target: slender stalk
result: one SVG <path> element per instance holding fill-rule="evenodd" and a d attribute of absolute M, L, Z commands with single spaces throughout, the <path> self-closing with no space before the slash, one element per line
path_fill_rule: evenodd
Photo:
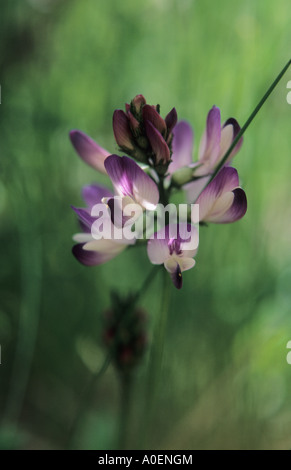
<path fill-rule="evenodd" d="M 158 350 L 156 354 L 155 361 L 155 371 L 156 375 L 159 375 L 162 366 L 162 362 L 164 349 L 164 341 L 167 322 L 168 311 L 169 309 L 171 288 L 170 282 L 170 278 L 168 273 L 164 268 L 163 275 L 163 285 L 161 305 L 161 309 L 157 327 L 154 337 L 154 346 Z"/>
<path fill-rule="evenodd" d="M 224 165 L 233 150 L 251 123 L 275 88 L 288 69 L 291 64 L 291 59 L 290 59 L 272 83 L 247 120 L 236 137 L 219 163 L 212 174 L 210 175 L 209 179 L 203 188 L 200 193 L 206 188 L 215 177 Z M 201 177 L 197 177 L 193 176 L 195 177 L 181 184 L 174 182 L 171 183 L 170 190 L 175 189 L 181 189 L 184 184 L 189 183 L 193 181 L 197 181 Z"/>
<path fill-rule="evenodd" d="M 131 372 L 125 372 L 120 376 L 121 394 L 120 416 L 119 431 L 119 437 L 118 450 L 124 450 L 128 449 L 129 437 L 130 426 L 131 420 L 131 405 L 132 401 L 133 381 L 133 376 Z"/>
<path fill-rule="evenodd" d="M 288 69 L 291 63 L 291 58 L 272 83 L 249 117 L 232 143 L 222 159 L 217 166 L 209 179 L 203 189 L 204 190 L 210 183 L 215 177 L 226 162 L 231 153 L 245 132 L 260 110 L 279 82 Z"/>
<path fill-rule="evenodd" d="M 145 403 L 144 417 L 143 422 L 144 426 L 142 440 L 146 443 L 154 414 L 156 402 L 160 385 L 160 382 L 162 366 L 164 350 L 164 342 L 167 323 L 167 319 L 170 302 L 170 279 L 166 270 L 163 271 L 163 283 L 161 303 L 161 308 L 159 313 L 159 317 L 156 322 L 153 338 L 150 356 Z"/>
<path fill-rule="evenodd" d="M 160 266 L 155 265 L 151 270 L 148 275 L 145 279 L 141 287 L 138 292 L 137 292 L 133 298 L 132 303 L 132 305 L 135 305 L 146 292 L 150 285 L 154 279 L 156 275 L 160 269 Z"/>
<path fill-rule="evenodd" d="M 80 403 L 76 414 L 69 430 L 67 440 L 69 449 L 72 445 L 72 442 L 74 438 L 82 420 L 84 414 L 90 401 L 96 386 L 96 384 L 99 380 L 106 372 L 111 362 L 112 357 L 110 352 L 106 357 L 98 372 L 92 376 L 89 382 L 82 392 L 79 402 Z"/>

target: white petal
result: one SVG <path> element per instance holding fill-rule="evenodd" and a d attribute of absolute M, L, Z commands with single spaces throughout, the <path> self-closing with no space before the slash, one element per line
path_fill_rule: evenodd
<path fill-rule="evenodd" d="M 190 269 L 194 267 L 196 263 L 194 259 L 192 258 L 183 257 L 179 259 L 179 262 L 180 268 L 182 272 Z"/>
<path fill-rule="evenodd" d="M 225 155 L 231 144 L 233 139 L 233 127 L 232 125 L 228 125 L 222 128 L 221 135 L 220 149 L 219 160 Z"/>
<path fill-rule="evenodd" d="M 89 233 L 78 233 L 73 236 L 73 240 L 79 243 L 86 243 L 92 241 L 92 235 Z"/>
<path fill-rule="evenodd" d="M 148 256 L 152 264 L 158 264 L 156 265 L 163 264 L 170 256 L 170 254 L 168 246 L 168 240 L 160 239 L 150 239 L 148 242 L 147 246 L 147 250 Z"/>
<path fill-rule="evenodd" d="M 169 273 L 174 273 L 176 271 L 178 262 L 177 262 L 176 258 L 171 256 L 171 257 L 167 259 L 164 263 L 164 265 L 166 269 Z"/>
<path fill-rule="evenodd" d="M 219 220 L 224 213 L 227 212 L 233 203 L 234 197 L 234 193 L 232 192 L 226 192 L 216 200 L 210 211 L 208 216 L 204 219 L 210 222 L 214 222 Z"/>

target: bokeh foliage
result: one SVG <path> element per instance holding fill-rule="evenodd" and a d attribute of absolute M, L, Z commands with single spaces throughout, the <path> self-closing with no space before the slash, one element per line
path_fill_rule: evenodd
<path fill-rule="evenodd" d="M 78 227 L 70 205 L 81 205 L 81 185 L 105 179 L 83 164 L 70 145 L 67 133 L 73 128 L 83 130 L 112 152 L 117 150 L 113 139 L 111 121 L 114 108 L 122 108 L 136 93 L 142 93 L 150 103 L 160 103 L 163 116 L 175 105 L 180 119 L 187 119 L 194 125 L 197 150 L 208 110 L 215 104 L 220 107 L 224 120 L 233 115 L 242 124 L 290 56 L 290 6 L 288 0 L 271 1 L 147 0 L 143 2 L 107 0 L 4 0 L 1 5 L 0 28 L 1 131 L 0 171 L 1 262 L 0 267 L 0 338 L 2 361 L 0 368 L 1 446 L 5 448 L 63 448 L 67 443 L 68 428 L 84 386 L 103 361 L 104 353 L 100 344 L 102 311 L 108 307 L 112 287 L 126 293 L 139 287 L 150 268 L 144 249 L 129 250 L 105 266 L 90 269 L 79 265 L 71 255 L 72 237 Z M 156 416 L 151 424 L 149 448 L 193 449 L 290 448 L 291 388 L 291 368 L 286 361 L 286 345 L 291 336 L 290 176 L 291 172 L 290 145 L 291 106 L 286 103 L 286 85 L 291 76 L 289 71 L 246 133 L 243 147 L 235 160 L 249 203 L 247 216 L 235 225 L 201 228 L 199 252 L 195 269 L 185 274 L 183 290 L 172 293 Z M 74 443 L 77 448 L 114 449 L 119 399 L 118 380 L 110 368 L 98 385 Z M 132 401 L 132 446 L 138 446 L 143 424 L 146 360 L 136 373 L 136 384 Z M 161 279 L 157 278 L 141 304 L 149 310 L 151 329 L 159 312 Z"/>

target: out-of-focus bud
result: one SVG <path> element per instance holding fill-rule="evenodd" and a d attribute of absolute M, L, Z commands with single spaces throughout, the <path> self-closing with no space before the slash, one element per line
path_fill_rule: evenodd
<path fill-rule="evenodd" d="M 112 308 L 106 312 L 104 318 L 104 331 L 103 338 L 105 346 L 110 350 L 115 366 L 119 371 L 127 372 L 138 365 L 146 350 L 148 341 L 147 336 L 147 313 L 141 308 L 132 306 L 131 299 L 122 299 L 115 297 Z"/>
<path fill-rule="evenodd" d="M 129 119 L 126 113 L 122 110 L 115 110 L 113 117 L 113 129 L 115 138 L 117 143 L 122 150 L 131 150 L 135 149 L 132 143 L 132 135 L 129 123 Z"/>

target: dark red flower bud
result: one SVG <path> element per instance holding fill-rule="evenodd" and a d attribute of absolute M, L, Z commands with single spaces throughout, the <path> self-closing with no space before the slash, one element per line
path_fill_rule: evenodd
<path fill-rule="evenodd" d="M 175 108 L 173 108 L 167 115 L 165 119 L 165 120 L 167 127 L 168 131 L 168 135 L 170 135 L 177 122 L 178 116 L 177 118 L 177 113 Z"/>
<path fill-rule="evenodd" d="M 132 107 L 135 109 L 136 113 L 140 113 L 142 106 L 144 106 L 146 103 L 146 101 L 143 95 L 139 94 L 140 95 L 136 95 L 133 99 L 131 103 Z"/>
<path fill-rule="evenodd" d="M 150 121 L 145 121 L 144 123 L 147 136 L 155 156 L 155 165 L 163 164 L 167 164 L 170 160 L 170 150 L 166 142 L 163 137 Z"/>
<path fill-rule="evenodd" d="M 104 315 L 104 328 L 103 339 L 105 347 L 110 350 L 115 366 L 121 371 L 128 371 L 138 364 L 145 352 L 147 347 L 147 314 L 142 308 L 132 306 L 132 298 L 122 299 L 117 296 L 113 300 L 112 308 L 106 311 Z"/>
<path fill-rule="evenodd" d="M 114 134 L 116 141 L 120 148 L 124 149 L 133 150 L 134 148 L 132 141 L 132 136 L 129 123 L 129 119 L 126 113 L 122 110 L 116 110 L 113 115 L 113 128 Z"/>
<path fill-rule="evenodd" d="M 149 121 L 162 135 L 166 135 L 167 127 L 166 123 L 162 117 L 160 115 L 153 107 L 149 105 L 145 105 L 142 110 L 143 114 L 143 120 L 145 121 Z"/>
<path fill-rule="evenodd" d="M 127 113 L 132 131 L 136 134 L 139 128 L 139 122 L 133 115 L 129 110 Z"/>

